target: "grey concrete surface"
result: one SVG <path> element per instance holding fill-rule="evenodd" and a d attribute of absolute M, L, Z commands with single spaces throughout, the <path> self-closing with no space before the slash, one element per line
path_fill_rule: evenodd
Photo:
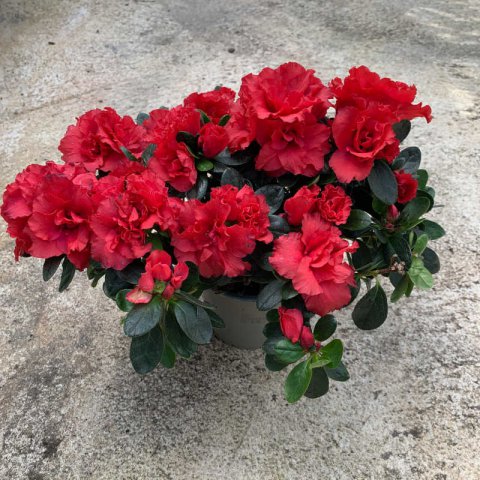
<path fill-rule="evenodd" d="M 282 479 L 450 479 L 473 480 L 480 478 L 478 420 L 480 256 L 478 247 L 480 201 L 479 0 L 386 1 L 245 0 L 227 1 L 106 1 L 0 0 L 0 186 L 2 190 L 26 164 L 59 158 L 56 147 L 67 125 L 85 110 L 106 104 L 130 115 L 156 106 L 176 104 L 187 93 L 223 84 L 237 88 L 241 75 L 293 59 L 315 69 L 324 81 L 347 72 L 349 65 L 364 64 L 392 78 L 417 83 L 421 100 L 431 104 L 436 119 L 429 125 L 416 121 L 409 143 L 420 146 L 443 209 L 436 209 L 431 218 L 441 220 L 450 234 L 436 244 L 444 265 L 433 290 L 394 305 L 385 326 L 372 333 L 354 329 L 348 313 L 342 314 L 339 335 L 345 340 L 352 381 L 335 385 L 327 397 L 290 406 L 282 398 L 283 375 L 265 371 L 261 353 L 235 350 L 217 341 L 201 350 L 192 362 L 181 361 L 173 371 L 159 370 L 145 377 L 134 375 L 128 361 L 128 344 L 119 325 L 120 314 L 99 291 L 91 289 L 82 275 L 63 296 L 41 281 L 41 262 L 28 258 L 15 265 L 3 222 L 0 229 L 0 479 Z"/>

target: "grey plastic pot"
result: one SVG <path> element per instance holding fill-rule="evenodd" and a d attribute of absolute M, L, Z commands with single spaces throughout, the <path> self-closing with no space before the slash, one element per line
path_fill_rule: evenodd
<path fill-rule="evenodd" d="M 216 293 L 210 290 L 203 293 L 203 298 L 208 302 L 216 306 L 216 313 L 221 316 L 225 323 L 225 328 L 215 329 L 215 336 L 225 343 L 241 349 L 246 349 L 251 350 L 260 348 L 265 340 L 263 333 L 263 329 L 266 323 L 265 313 L 257 309 L 255 301 L 256 297 L 235 296 L 231 294 Z"/>

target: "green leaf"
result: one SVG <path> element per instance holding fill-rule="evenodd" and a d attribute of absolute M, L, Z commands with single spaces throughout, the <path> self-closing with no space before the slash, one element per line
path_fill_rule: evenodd
<path fill-rule="evenodd" d="M 141 156 L 144 165 L 147 166 L 149 161 L 153 155 L 153 154 L 157 147 L 157 145 L 153 143 L 151 143 L 146 147 Z"/>
<path fill-rule="evenodd" d="M 273 337 L 282 338 L 283 334 L 281 330 L 280 325 L 278 322 L 272 323 L 270 322 L 265 324 L 263 331 L 264 336 L 268 338 Z"/>
<path fill-rule="evenodd" d="M 431 272 L 429 273 L 435 274 L 439 272 L 440 268 L 440 260 L 437 254 L 431 249 L 427 247 L 423 252 L 422 255 L 423 261 L 425 268 Z"/>
<path fill-rule="evenodd" d="M 124 289 L 117 292 L 116 297 L 116 303 L 119 309 L 124 312 L 128 312 L 133 308 L 134 304 L 130 302 L 126 299 L 126 295 L 132 290 L 126 289 Z"/>
<path fill-rule="evenodd" d="M 416 175 L 418 183 L 418 188 L 420 189 L 424 189 L 426 188 L 429 176 L 427 171 L 422 169 L 418 169 L 420 170 L 417 170 Z"/>
<path fill-rule="evenodd" d="M 265 357 L 265 365 L 268 370 L 273 371 L 279 371 L 285 368 L 285 367 L 289 365 L 280 361 L 273 355 L 266 354 Z"/>
<path fill-rule="evenodd" d="M 74 277 L 76 270 L 74 265 L 69 261 L 67 257 L 65 257 L 62 264 L 62 270 L 60 282 L 59 287 L 59 292 L 65 291 L 71 283 Z"/>
<path fill-rule="evenodd" d="M 431 210 L 433 208 L 434 204 L 434 198 L 430 192 L 431 191 L 429 191 L 418 189 L 417 192 L 416 197 L 419 198 L 421 197 L 427 199 L 429 202 L 429 207 L 427 211 L 427 212 Z"/>
<path fill-rule="evenodd" d="M 263 351 L 267 354 L 271 355 L 275 355 L 275 347 L 277 343 L 281 340 L 282 340 L 282 337 L 278 337 L 274 336 L 273 337 L 269 337 L 267 338 L 262 346 Z"/>
<path fill-rule="evenodd" d="M 381 201 L 387 205 L 392 205 L 397 201 L 398 193 L 398 187 L 396 178 L 389 165 L 383 161 L 375 161 L 374 166 L 367 180 L 370 187 L 374 195 Z"/>
<path fill-rule="evenodd" d="M 274 309 L 267 312 L 266 317 L 267 321 L 272 323 L 279 322 L 279 313 L 277 309 Z"/>
<path fill-rule="evenodd" d="M 342 226 L 344 229 L 352 231 L 358 231 L 363 230 L 369 227 L 372 223 L 372 219 L 371 215 L 364 211 L 359 209 L 352 209 L 346 224 Z"/>
<path fill-rule="evenodd" d="M 138 160 L 126 147 L 122 146 L 121 145 L 120 149 L 125 156 L 131 161 L 137 162 Z"/>
<path fill-rule="evenodd" d="M 137 115 L 136 119 L 136 123 L 139 125 L 142 125 L 144 121 L 150 118 L 150 117 L 147 113 L 141 112 Z"/>
<path fill-rule="evenodd" d="M 224 328 L 225 326 L 224 320 L 214 311 L 209 309 L 207 312 L 210 318 L 211 323 L 213 328 Z"/>
<path fill-rule="evenodd" d="M 321 397 L 327 393 L 329 389 L 329 380 L 325 370 L 322 368 L 314 368 L 312 372 L 311 380 L 307 389 L 304 394 L 307 398 L 312 399 Z"/>
<path fill-rule="evenodd" d="M 421 216 L 425 214 L 428 210 L 430 206 L 430 201 L 426 198 L 422 197 L 418 197 L 407 203 L 401 212 L 398 218 L 397 223 L 407 229 L 417 224 Z"/>
<path fill-rule="evenodd" d="M 287 377 L 285 384 L 285 394 L 286 400 L 290 403 L 294 403 L 300 399 L 306 391 L 310 383 L 312 376 L 312 370 L 309 360 L 300 363 L 293 368 Z"/>
<path fill-rule="evenodd" d="M 314 328 L 313 334 L 315 339 L 319 341 L 323 341 L 327 339 L 335 333 L 337 326 L 337 322 L 334 316 L 330 314 L 328 314 L 320 318 L 319 318 Z"/>
<path fill-rule="evenodd" d="M 352 314 L 353 321 L 357 327 L 363 330 L 370 330 L 375 329 L 381 326 L 387 318 L 388 310 L 387 297 L 382 287 L 378 283 L 368 291 L 356 304 Z"/>
<path fill-rule="evenodd" d="M 202 125 L 204 125 L 211 122 L 211 120 L 205 112 L 199 109 L 198 110 L 199 114 L 200 112 L 201 121 Z"/>
<path fill-rule="evenodd" d="M 175 353 L 184 358 L 190 358 L 192 354 L 196 352 L 197 348 L 197 344 L 191 341 L 184 333 L 178 324 L 173 312 L 169 311 L 166 316 L 165 323 L 165 332 L 169 343 Z"/>
<path fill-rule="evenodd" d="M 268 216 L 270 223 L 269 229 L 275 236 L 279 236 L 287 233 L 290 231 L 290 227 L 288 223 L 284 218 L 277 215 L 270 215 Z"/>
<path fill-rule="evenodd" d="M 433 284 L 433 277 L 429 270 L 424 266 L 423 262 L 420 258 L 416 257 L 412 260 L 412 265 L 408 271 L 408 275 L 416 287 L 422 290 L 426 290 L 432 288 Z"/>
<path fill-rule="evenodd" d="M 284 300 L 288 300 L 297 296 L 299 294 L 298 293 L 293 286 L 291 282 L 289 282 L 283 286 L 282 293 L 282 299 Z"/>
<path fill-rule="evenodd" d="M 230 185 L 234 186 L 238 188 L 242 188 L 245 182 L 243 176 L 236 170 L 232 168 L 227 167 L 224 171 L 221 177 L 221 185 Z"/>
<path fill-rule="evenodd" d="M 402 120 L 399 122 L 395 123 L 392 127 L 394 132 L 397 139 L 401 142 L 407 137 L 411 129 L 411 122 L 408 120 Z"/>
<path fill-rule="evenodd" d="M 274 347 L 274 351 L 276 358 L 280 361 L 284 363 L 293 363 L 297 361 L 305 355 L 304 350 L 299 343 L 293 344 L 290 340 L 283 338 L 276 343 Z"/>
<path fill-rule="evenodd" d="M 135 337 L 144 335 L 155 327 L 162 319 L 165 313 L 165 308 L 158 297 L 154 297 L 148 304 L 136 304 L 128 313 L 125 319 L 124 330 L 125 335 L 131 337 Z"/>
<path fill-rule="evenodd" d="M 197 146 L 197 141 L 196 136 L 186 131 L 179 131 L 176 135 L 176 141 L 180 143 L 183 142 L 188 148 L 196 150 Z"/>
<path fill-rule="evenodd" d="M 282 205 L 284 199 L 285 193 L 284 187 L 280 185 L 265 185 L 255 191 L 255 194 L 259 194 L 264 195 L 267 203 L 270 208 L 270 213 L 272 214 L 276 212 Z"/>
<path fill-rule="evenodd" d="M 381 215 L 385 215 L 388 209 L 388 206 L 379 200 L 377 197 L 373 196 L 372 201 L 372 207 L 375 212 Z"/>
<path fill-rule="evenodd" d="M 256 304 L 258 309 L 262 311 L 270 310 L 274 308 L 279 305 L 282 299 L 282 288 L 286 281 L 280 280 L 274 280 L 265 286 L 259 293 L 256 300 Z"/>
<path fill-rule="evenodd" d="M 187 192 L 187 199 L 197 199 L 201 200 L 205 197 L 208 187 L 208 178 L 204 175 L 198 175 L 196 183 L 192 189 Z"/>
<path fill-rule="evenodd" d="M 205 344 L 210 342 L 213 332 L 213 330 L 208 313 L 202 308 L 197 306 L 195 307 L 185 301 L 182 300 L 174 304 L 174 313 L 180 327 L 190 340 L 199 344 Z"/>
<path fill-rule="evenodd" d="M 408 288 L 410 281 L 409 277 L 407 275 L 403 275 L 399 283 L 396 285 L 394 290 L 391 295 L 390 299 L 392 303 L 394 303 L 398 301 L 406 292 Z"/>
<path fill-rule="evenodd" d="M 175 352 L 172 348 L 166 341 L 166 339 L 164 339 L 165 343 L 164 342 L 162 356 L 160 361 L 162 365 L 166 368 L 173 368 L 173 367 L 175 363 L 176 356 Z"/>
<path fill-rule="evenodd" d="M 421 162 L 421 153 L 419 147 L 408 147 L 400 152 L 399 156 L 393 161 L 392 168 L 395 170 L 403 170 L 408 173 L 414 174 L 418 169 Z"/>
<path fill-rule="evenodd" d="M 388 245 L 390 245 L 394 252 L 401 261 L 404 262 L 407 269 L 410 267 L 412 259 L 412 254 L 410 246 L 407 240 L 403 236 L 399 235 L 393 235 L 389 240 Z"/>
<path fill-rule="evenodd" d="M 111 269 L 107 269 L 105 273 L 105 278 L 103 286 L 103 290 L 106 296 L 114 300 L 115 300 L 118 292 L 123 289 L 128 289 L 132 288 L 132 284 L 121 277 L 118 271 Z"/>
<path fill-rule="evenodd" d="M 344 362 L 340 362 L 337 366 L 338 367 L 332 368 L 324 367 L 324 369 L 329 378 L 333 380 L 343 382 L 349 380 L 350 377 L 347 369 L 343 363 Z"/>
<path fill-rule="evenodd" d="M 330 362 L 324 366 L 331 368 L 334 368 L 338 366 L 342 358 L 343 352 L 343 345 L 340 339 L 335 339 L 330 342 L 322 347 L 319 353 L 322 360 L 327 360 Z"/>
<path fill-rule="evenodd" d="M 218 162 L 224 165 L 231 166 L 238 166 L 243 165 L 249 162 L 251 160 L 246 156 L 232 156 L 228 150 L 229 149 L 225 149 L 216 156 L 215 159 Z"/>
<path fill-rule="evenodd" d="M 230 115 L 226 114 L 219 119 L 218 125 L 222 127 L 226 125 L 231 117 Z"/>
<path fill-rule="evenodd" d="M 198 171 L 202 172 L 206 172 L 212 170 L 214 167 L 214 163 L 211 161 L 205 158 L 202 159 L 196 162 L 196 167 Z"/>
<path fill-rule="evenodd" d="M 59 255 L 61 256 L 52 257 L 45 259 L 43 266 L 43 270 L 42 272 L 44 281 L 47 281 L 51 279 L 59 267 L 61 262 L 64 257 L 64 255 Z"/>
<path fill-rule="evenodd" d="M 216 306 L 204 301 L 200 300 L 196 297 L 187 293 L 182 290 L 179 290 L 175 292 L 176 296 L 177 296 L 190 303 L 204 308 L 207 309 L 214 309 L 217 307 Z"/>
<path fill-rule="evenodd" d="M 133 367 L 137 373 L 142 374 L 150 373 L 161 361 L 164 348 L 163 347 L 163 337 L 161 329 L 157 327 L 153 329 L 144 335 L 132 338 L 130 348 L 130 359 Z"/>
<path fill-rule="evenodd" d="M 418 255 L 420 255 L 424 251 L 428 243 L 429 239 L 429 238 L 427 234 L 421 234 L 417 239 L 415 243 L 412 252 Z"/>
<path fill-rule="evenodd" d="M 423 220 L 423 222 L 418 226 L 429 236 L 430 240 L 434 240 L 438 239 L 442 237 L 446 234 L 445 230 L 437 223 L 429 220 Z"/>

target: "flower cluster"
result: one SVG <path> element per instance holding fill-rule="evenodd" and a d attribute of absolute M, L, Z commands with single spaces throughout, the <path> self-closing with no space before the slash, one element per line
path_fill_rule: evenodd
<path fill-rule="evenodd" d="M 190 358 L 199 344 L 207 343 L 222 320 L 200 296 L 207 289 L 238 295 L 256 295 L 258 309 L 267 312 L 266 367 L 276 371 L 299 361 L 287 378 L 285 393 L 289 401 L 318 396 L 328 391 L 328 379 L 345 380 L 349 376 L 341 360 L 343 346 L 338 338 L 324 345 L 337 326 L 332 312 L 351 304 L 364 282 L 368 290 L 353 309 L 353 321 L 362 330 L 379 327 L 387 317 L 387 297 L 378 279 L 387 277 L 394 287 L 391 302 L 410 295 L 414 287 L 429 289 L 439 268 L 439 259 L 427 243 L 444 235 L 441 226 L 422 217 L 433 207 L 435 192 L 428 184 L 428 173 L 420 168 L 420 150 L 413 146 L 400 151 L 400 143 L 407 137 L 413 119 L 421 117 L 431 122 L 431 108 L 415 102 L 416 87 L 381 77 L 364 66 L 352 68 L 347 76 L 323 84 L 314 71 L 292 62 L 244 76 L 238 93 L 226 87 L 188 95 L 180 105 L 139 114 L 135 120 L 108 107 L 83 113 L 67 130 L 59 145 L 62 162 L 28 166 L 5 190 L 1 211 L 9 234 L 15 241 L 14 258 L 30 256 L 44 259 L 44 279 L 49 279 L 62 264 L 60 290 L 66 289 L 76 270 L 86 270 L 93 286 L 104 276 L 104 291 L 125 312 L 124 331 L 131 339 L 131 360 L 136 371 L 146 373 L 160 363 L 170 368 L 177 357 Z"/>

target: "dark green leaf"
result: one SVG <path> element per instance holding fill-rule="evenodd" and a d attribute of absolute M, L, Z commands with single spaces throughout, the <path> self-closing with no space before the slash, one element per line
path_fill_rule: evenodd
<path fill-rule="evenodd" d="M 342 382 L 347 381 L 350 377 L 348 371 L 343 363 L 344 362 L 340 362 L 337 367 L 333 368 L 324 367 L 324 369 L 329 378 L 336 381 L 340 381 Z"/>
<path fill-rule="evenodd" d="M 322 347 L 320 351 L 320 358 L 323 360 L 327 360 L 330 362 L 324 366 L 327 366 L 330 368 L 334 368 L 338 366 L 342 358 L 343 352 L 343 345 L 340 339 L 335 339 L 330 342 Z"/>
<path fill-rule="evenodd" d="M 408 276 L 404 275 L 403 277 L 402 275 L 400 282 L 396 285 L 394 290 L 391 295 L 390 299 L 392 303 L 394 303 L 398 301 L 406 292 L 408 288 L 410 280 Z"/>
<path fill-rule="evenodd" d="M 213 328 L 224 328 L 225 326 L 224 320 L 214 311 L 210 309 L 207 312 L 210 318 L 211 323 Z"/>
<path fill-rule="evenodd" d="M 124 333 L 128 336 L 135 337 L 144 335 L 155 327 L 163 317 L 165 312 L 165 308 L 158 297 L 154 297 L 148 304 L 136 304 L 128 313 L 125 319 L 124 328 Z"/>
<path fill-rule="evenodd" d="M 272 214 L 276 212 L 281 206 L 283 202 L 285 194 L 284 193 L 285 191 L 283 186 L 277 185 L 266 185 L 254 191 L 258 194 L 264 195 L 267 203 L 270 208 L 270 213 Z"/>
<path fill-rule="evenodd" d="M 221 185 L 230 185 L 234 186 L 238 188 L 242 188 L 245 182 L 243 176 L 236 170 L 230 167 L 226 168 L 221 177 Z"/>
<path fill-rule="evenodd" d="M 174 351 L 170 345 L 166 341 L 164 338 L 164 342 L 162 356 L 160 361 L 162 365 L 166 368 L 173 368 L 173 367 L 175 363 L 176 355 Z"/>
<path fill-rule="evenodd" d="M 197 199 L 201 200 L 205 197 L 208 187 L 208 178 L 204 175 L 198 175 L 197 180 L 195 185 L 192 189 L 187 192 L 187 199 Z"/>
<path fill-rule="evenodd" d="M 337 322 L 334 316 L 330 314 L 327 314 L 319 319 L 315 325 L 313 334 L 315 339 L 319 341 L 323 341 L 327 339 L 335 333 L 337 326 Z"/>
<path fill-rule="evenodd" d="M 276 343 L 274 347 L 274 351 L 276 358 L 280 361 L 284 363 L 293 363 L 297 361 L 305 355 L 303 348 L 298 344 L 293 344 L 289 339 L 282 338 Z"/>
<path fill-rule="evenodd" d="M 373 193 L 379 200 L 388 205 L 392 205 L 397 201 L 398 193 L 398 187 L 396 178 L 390 167 L 385 161 L 374 161 L 374 166 L 367 180 L 370 187 Z"/>
<path fill-rule="evenodd" d="M 136 123 L 139 125 L 142 125 L 144 121 L 150 118 L 148 114 L 143 112 L 141 112 L 137 115 L 136 119 Z"/>
<path fill-rule="evenodd" d="M 279 337 L 277 338 L 283 337 L 282 330 L 281 332 L 280 324 L 277 322 L 269 322 L 265 324 L 263 331 L 264 336 L 268 338 L 273 337 Z"/>
<path fill-rule="evenodd" d="M 312 376 L 308 387 L 304 394 L 308 398 L 318 398 L 324 395 L 328 392 L 329 388 L 329 380 L 327 374 L 323 368 L 314 368 L 312 372 Z"/>
<path fill-rule="evenodd" d="M 300 399 L 306 391 L 310 383 L 312 376 L 312 369 L 308 360 L 300 363 L 294 367 L 287 377 L 285 385 L 285 394 L 286 400 L 290 403 L 294 403 Z"/>
<path fill-rule="evenodd" d="M 151 143 L 146 147 L 141 156 L 144 165 L 146 166 L 153 155 L 154 151 L 156 150 L 157 146 L 156 144 Z"/>
<path fill-rule="evenodd" d="M 278 342 L 283 338 L 281 337 L 272 336 L 267 338 L 262 346 L 263 351 L 267 354 L 270 355 L 275 355 L 275 347 Z"/>
<path fill-rule="evenodd" d="M 177 296 L 190 303 L 204 308 L 207 309 L 214 309 L 217 307 L 216 306 L 209 303 L 201 300 L 194 296 L 187 293 L 182 290 L 177 290 L 175 293 Z"/>
<path fill-rule="evenodd" d="M 399 235 L 395 235 L 389 239 L 388 245 L 390 245 L 394 252 L 402 262 L 404 262 L 407 269 L 410 267 L 412 259 L 412 254 L 409 243 L 403 236 Z"/>
<path fill-rule="evenodd" d="M 432 288 L 433 284 L 433 277 L 430 271 L 424 266 L 423 261 L 417 257 L 413 259 L 411 267 L 408 271 L 408 275 L 416 287 L 422 290 L 426 290 Z"/>
<path fill-rule="evenodd" d="M 122 270 L 119 271 L 113 270 L 110 271 L 115 273 L 118 277 L 118 279 L 136 286 L 140 278 L 140 277 L 145 271 L 145 267 L 143 262 L 139 260 L 135 260 Z"/>
<path fill-rule="evenodd" d="M 429 273 L 435 274 L 439 272 L 440 268 L 440 261 L 438 255 L 431 249 L 427 247 L 423 252 L 422 255 L 423 261 L 425 268 L 431 272 Z"/>
<path fill-rule="evenodd" d="M 228 150 L 229 149 L 225 149 L 225 150 L 218 154 L 214 159 L 224 165 L 231 166 L 238 166 L 246 164 L 250 159 L 246 156 L 232 156 Z"/>
<path fill-rule="evenodd" d="M 60 256 L 52 257 L 45 259 L 43 266 L 43 280 L 46 281 L 50 280 L 53 276 L 57 270 L 60 265 L 61 262 L 64 257 L 63 255 Z"/>
<path fill-rule="evenodd" d="M 425 249 L 428 243 L 429 239 L 428 235 L 424 234 L 421 234 L 417 239 L 412 249 L 413 253 L 418 254 L 416 255 L 422 254 L 422 253 Z"/>
<path fill-rule="evenodd" d="M 153 329 L 144 335 L 132 338 L 130 348 L 130 359 L 133 367 L 137 373 L 142 374 L 150 373 L 161 361 L 164 348 L 163 347 L 163 337 L 161 329 L 157 327 Z"/>
<path fill-rule="evenodd" d="M 128 289 L 124 289 L 117 292 L 116 299 L 116 303 L 119 309 L 124 312 L 128 312 L 133 308 L 134 304 L 130 302 L 126 299 L 126 295 L 131 291 Z"/>
<path fill-rule="evenodd" d="M 388 205 L 387 205 L 382 202 L 376 197 L 374 196 L 372 200 L 372 207 L 375 212 L 381 215 L 385 215 L 388 209 Z"/>
<path fill-rule="evenodd" d="M 431 193 L 425 190 L 418 189 L 416 194 L 417 198 L 422 197 L 422 198 L 426 198 L 429 202 L 429 207 L 427 210 L 427 212 L 431 210 L 433 208 L 434 204 L 434 198 L 431 194 Z"/>
<path fill-rule="evenodd" d="M 269 272 L 273 271 L 273 268 L 269 262 L 269 259 L 272 254 L 272 252 L 267 252 L 266 254 L 262 255 L 258 262 L 258 265 L 264 270 Z"/>
<path fill-rule="evenodd" d="M 426 198 L 421 197 L 417 197 L 408 203 L 401 212 L 398 218 L 397 223 L 402 226 L 406 229 L 415 225 L 421 217 L 423 215 L 427 212 L 430 206 L 430 201 Z"/>
<path fill-rule="evenodd" d="M 166 316 L 165 323 L 165 330 L 168 341 L 173 350 L 180 356 L 184 358 L 190 358 L 192 354 L 196 352 L 197 348 L 197 344 L 191 341 L 184 333 L 178 324 L 173 313 L 169 311 Z"/>
<path fill-rule="evenodd" d="M 279 313 L 277 309 L 274 309 L 267 312 L 266 317 L 267 321 L 272 323 L 279 322 Z"/>
<path fill-rule="evenodd" d="M 392 168 L 395 170 L 404 170 L 405 172 L 413 174 L 417 171 L 421 162 L 421 153 L 419 147 L 408 147 L 400 152 L 399 156 L 393 161 Z"/>
<path fill-rule="evenodd" d="M 371 330 L 377 328 L 383 324 L 387 317 L 388 311 L 387 297 L 383 289 L 379 284 L 377 284 L 369 290 L 356 304 L 352 314 L 353 321 L 357 327 L 363 330 Z"/>
<path fill-rule="evenodd" d="M 402 120 L 399 122 L 395 123 L 392 127 L 394 132 L 397 139 L 401 142 L 407 137 L 411 129 L 411 122 L 408 120 Z"/>
<path fill-rule="evenodd" d="M 425 189 L 427 185 L 428 179 L 428 174 L 427 170 L 419 169 L 416 173 L 418 184 L 418 188 L 421 189 Z"/>
<path fill-rule="evenodd" d="M 114 300 L 115 300 L 118 292 L 123 289 L 130 289 L 132 286 L 132 284 L 124 279 L 119 273 L 118 271 L 111 269 L 107 269 L 105 274 L 105 278 L 103 286 L 103 290 L 106 296 Z"/>
<path fill-rule="evenodd" d="M 298 295 L 298 293 L 294 288 L 291 282 L 287 282 L 289 283 L 285 284 L 282 290 L 282 299 L 284 300 L 288 300 Z"/>
<path fill-rule="evenodd" d="M 205 344 L 210 342 L 213 332 L 213 330 L 209 315 L 203 308 L 196 306 L 196 307 L 182 300 L 174 304 L 174 312 L 178 323 L 185 334 L 194 342 L 200 344 Z"/>
<path fill-rule="evenodd" d="M 344 229 L 352 231 L 358 231 L 363 230 L 369 227 L 372 223 L 372 219 L 371 215 L 366 212 L 362 210 L 356 209 L 352 209 L 346 224 L 342 226 Z"/>
<path fill-rule="evenodd" d="M 211 122 L 211 120 L 205 112 L 199 109 L 198 110 L 199 114 L 200 112 L 201 121 L 202 125 L 204 125 Z"/>
<path fill-rule="evenodd" d="M 262 311 L 270 310 L 274 308 L 279 305 L 282 299 L 282 288 L 286 281 L 279 280 L 275 280 L 265 286 L 259 293 L 256 300 L 256 304 L 258 309 Z"/>
<path fill-rule="evenodd" d="M 285 234 L 289 232 L 290 228 L 288 222 L 282 217 L 275 215 L 269 215 L 268 218 L 269 218 L 270 224 L 269 228 L 272 233 L 277 236 Z"/>
<path fill-rule="evenodd" d="M 176 141 L 185 143 L 185 145 L 191 149 L 195 149 L 196 151 L 197 145 L 197 140 L 195 136 L 195 135 L 185 131 L 179 131 L 176 135 Z"/>
<path fill-rule="evenodd" d="M 212 170 L 214 167 L 214 163 L 209 160 L 205 158 L 202 159 L 196 162 L 196 167 L 198 171 L 202 172 L 206 172 Z"/>
<path fill-rule="evenodd" d="M 265 357 L 265 365 L 268 370 L 273 371 L 279 371 L 285 368 L 288 364 L 286 364 L 281 362 L 273 355 L 266 354 Z"/>
<path fill-rule="evenodd" d="M 428 236 L 431 240 L 435 240 L 440 238 L 444 236 L 445 235 L 445 231 L 438 223 L 428 220 L 423 220 L 423 221 L 419 226 Z"/>
<path fill-rule="evenodd" d="M 125 156 L 131 161 L 135 161 L 134 162 L 138 161 L 138 160 L 126 147 L 122 146 L 121 145 L 120 149 Z"/>
<path fill-rule="evenodd" d="M 62 263 L 62 270 L 60 282 L 59 287 L 59 292 L 66 290 L 71 283 L 74 277 L 76 269 L 74 265 L 65 257 Z"/>
<path fill-rule="evenodd" d="M 226 114 L 219 119 L 218 125 L 223 127 L 224 126 L 227 124 L 229 119 L 230 119 L 230 115 Z"/>

